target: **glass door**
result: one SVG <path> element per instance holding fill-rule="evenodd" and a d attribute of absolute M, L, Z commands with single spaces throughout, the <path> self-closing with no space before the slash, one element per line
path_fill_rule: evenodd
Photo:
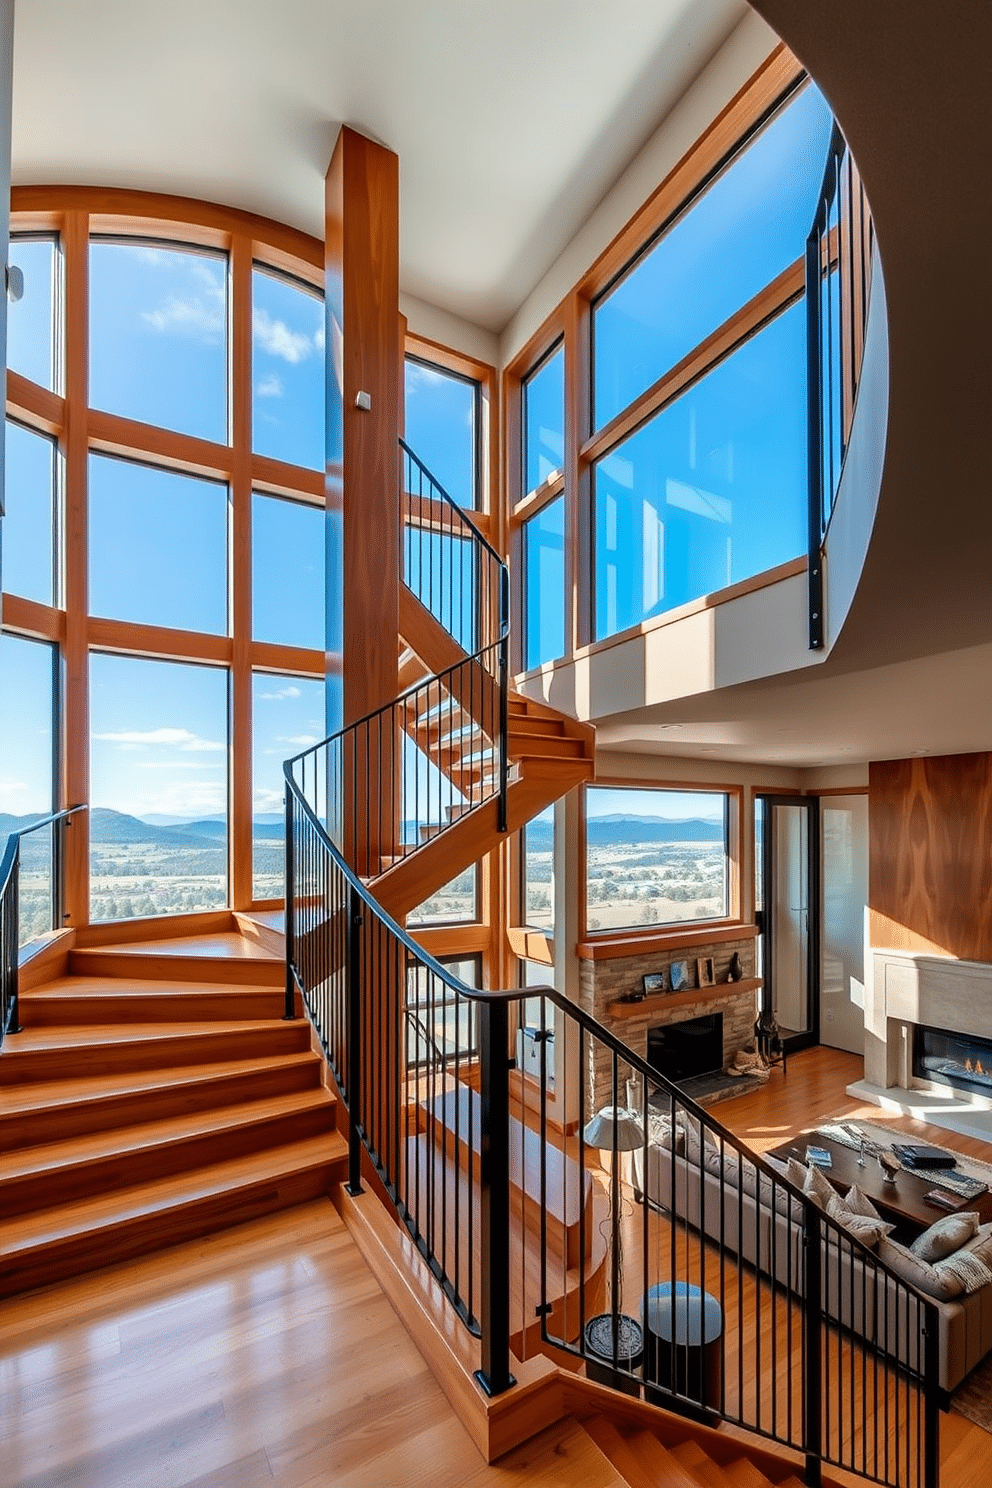
<path fill-rule="evenodd" d="M 758 962 L 763 979 L 762 1010 L 773 1017 L 789 1052 L 819 1042 L 819 860 L 817 799 L 764 794 L 755 798 L 756 919 L 759 927 Z"/>

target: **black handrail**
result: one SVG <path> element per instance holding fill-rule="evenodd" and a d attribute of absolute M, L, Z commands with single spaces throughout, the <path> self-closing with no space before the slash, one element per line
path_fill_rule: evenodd
<path fill-rule="evenodd" d="M 64 833 L 76 813 L 87 808 L 82 804 L 43 816 L 8 835 L 0 866 L 0 1046 L 6 1034 L 19 1032 L 18 970 L 20 943 L 20 853 L 21 839 L 46 827 L 54 828 L 52 842 L 52 896 L 50 929 L 61 928 L 64 916 Z"/>
<path fill-rule="evenodd" d="M 809 647 L 816 650 L 824 645 L 824 611 L 822 545 L 835 500 L 848 445 L 864 351 L 872 272 L 873 224 L 863 184 L 838 124 L 833 126 L 823 178 L 806 247 L 807 385 Z"/>

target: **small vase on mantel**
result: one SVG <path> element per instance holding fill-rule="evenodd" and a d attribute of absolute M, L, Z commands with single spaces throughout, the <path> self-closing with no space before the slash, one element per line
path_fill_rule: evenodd
<path fill-rule="evenodd" d="M 736 982 L 741 980 L 743 975 L 743 965 L 739 952 L 735 951 L 731 958 L 729 970 L 729 981 Z"/>

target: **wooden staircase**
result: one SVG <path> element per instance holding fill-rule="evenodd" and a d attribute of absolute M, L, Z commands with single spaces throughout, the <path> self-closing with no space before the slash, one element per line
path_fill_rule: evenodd
<path fill-rule="evenodd" d="M 392 916 L 402 917 L 500 843 L 496 794 L 499 761 L 492 735 L 493 720 L 498 718 L 498 702 L 493 680 L 479 668 L 466 687 L 462 671 L 455 674 L 462 686 L 461 696 L 446 694 L 439 682 L 436 708 L 411 710 L 403 719 L 404 731 L 417 748 L 459 793 L 471 787 L 490 798 L 470 810 L 450 809 L 448 824 L 427 829 L 418 851 L 407 856 L 381 859 L 381 871 L 372 881 L 376 898 Z M 507 749 L 510 765 L 507 806 L 507 831 L 516 831 L 575 786 L 593 777 L 595 766 L 595 730 L 511 689 L 508 702 Z M 468 661 L 460 645 L 406 586 L 400 585 L 399 675 L 403 691 Z"/>
<path fill-rule="evenodd" d="M 583 1427 L 628 1488 L 803 1488 L 797 1466 L 767 1451 L 718 1432 L 692 1426 L 675 1416 L 658 1414 L 657 1426 L 650 1427 L 641 1422 L 618 1422 L 603 1413 L 585 1418 Z"/>
<path fill-rule="evenodd" d="M 66 973 L 21 995 L 22 1032 L 7 1037 L 0 1062 L 0 1297 L 123 1260 L 325 1194 L 346 1168 L 346 1144 L 335 1128 L 336 1100 L 323 1086 L 322 1060 L 312 1051 L 307 1020 L 283 1021 L 282 963 L 262 950 L 234 955 L 200 954 L 195 939 L 163 946 L 73 950 Z M 232 950 L 242 939 L 234 933 L 225 938 Z"/>

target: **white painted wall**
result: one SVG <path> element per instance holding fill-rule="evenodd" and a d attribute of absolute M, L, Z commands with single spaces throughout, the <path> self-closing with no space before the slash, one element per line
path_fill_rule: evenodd
<path fill-rule="evenodd" d="M 822 1044 L 863 1055 L 865 1018 L 864 918 L 868 895 L 868 796 L 862 793 L 845 796 L 824 797 L 821 804 L 821 881 L 822 885 L 820 1039 Z"/>

